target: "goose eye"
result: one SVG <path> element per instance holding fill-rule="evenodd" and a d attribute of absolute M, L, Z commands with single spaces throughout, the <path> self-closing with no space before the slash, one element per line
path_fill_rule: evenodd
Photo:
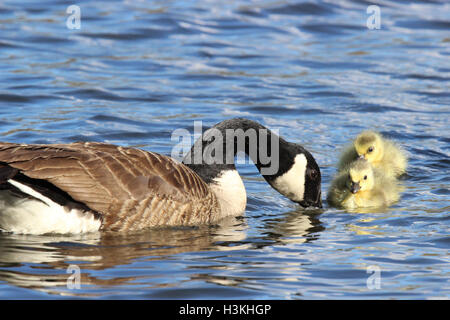
<path fill-rule="evenodd" d="M 311 179 L 315 179 L 317 176 L 317 171 L 315 169 L 311 169 L 309 174 L 311 178 Z"/>
<path fill-rule="evenodd" d="M 364 178 L 364 180 L 367 180 L 367 175 L 365 175 Z"/>
<path fill-rule="evenodd" d="M 371 152 L 373 152 L 374 148 L 375 147 L 369 147 L 368 150 L 369 154 Z"/>

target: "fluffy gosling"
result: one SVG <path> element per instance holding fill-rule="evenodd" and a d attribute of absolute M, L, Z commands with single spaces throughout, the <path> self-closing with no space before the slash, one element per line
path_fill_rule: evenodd
<path fill-rule="evenodd" d="M 386 177 L 380 172 L 372 167 L 370 163 L 363 159 L 358 159 L 353 162 L 344 170 L 338 173 L 332 182 L 327 196 L 327 200 L 330 205 L 340 208 L 353 209 L 359 208 L 378 207 L 388 206 L 395 202 L 399 199 L 399 193 L 400 189 L 397 183 L 396 179 Z"/>
<path fill-rule="evenodd" d="M 370 163 L 375 169 L 379 170 L 388 177 L 398 177 L 406 172 L 407 164 L 407 158 L 403 150 L 397 146 L 394 142 L 382 137 L 382 135 L 373 131 L 364 131 L 354 140 L 353 144 L 346 148 L 342 154 L 338 166 L 338 170 L 340 171 L 344 170 L 351 163 L 358 158 L 362 158 L 370 162 Z"/>

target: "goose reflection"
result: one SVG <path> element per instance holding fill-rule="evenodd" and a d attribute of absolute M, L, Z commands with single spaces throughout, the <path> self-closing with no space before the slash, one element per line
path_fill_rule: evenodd
<path fill-rule="evenodd" d="M 202 251 L 220 252 L 225 261 L 236 252 L 248 249 L 254 249 L 266 245 L 300 243 L 314 240 L 324 228 L 318 218 L 321 210 L 300 210 L 287 212 L 274 218 L 268 218 L 261 227 L 268 231 L 263 234 L 261 241 L 247 238 L 248 225 L 244 217 L 231 217 L 222 221 L 218 225 L 190 228 L 169 228 L 153 229 L 137 233 L 121 234 L 113 232 L 95 233 L 73 236 L 43 236 L 0 234 L 0 280 L 15 286 L 53 294 L 73 296 L 89 296 L 104 295 L 103 291 L 112 291 L 119 286 L 132 286 L 136 284 L 144 284 L 149 288 L 159 288 L 176 287 L 182 282 L 203 279 L 208 282 L 214 282 L 222 285 L 239 286 L 236 281 L 220 276 L 216 279 L 213 271 L 199 274 L 193 273 L 179 280 L 168 280 L 164 268 L 169 260 L 179 260 L 183 263 L 184 256 L 179 254 L 197 254 Z M 67 282 L 70 275 L 67 271 L 72 264 L 80 268 L 80 290 L 68 289 Z M 237 268 L 235 263 L 225 264 L 215 266 L 224 269 Z M 207 265 L 215 259 L 216 253 L 205 257 Z M 195 263 L 188 268 L 206 268 Z M 213 270 L 214 266 L 205 266 Z"/>
<path fill-rule="evenodd" d="M 286 212 L 282 217 L 267 221 L 265 225 L 267 239 L 275 242 L 278 244 L 303 243 L 317 239 L 320 233 L 318 232 L 325 230 L 320 221 L 319 216 L 323 211 L 322 209 L 308 210 L 300 210 Z"/>
<path fill-rule="evenodd" d="M 40 236 L 5 234 L 0 234 L 0 282 L 5 281 L 15 286 L 37 290 L 53 294 L 84 296 L 93 295 L 85 290 L 78 291 L 67 289 L 67 281 L 70 275 L 67 271 L 69 266 L 74 265 L 79 266 L 81 273 L 81 287 L 89 285 L 104 287 L 112 287 L 130 283 L 152 274 L 163 277 L 161 270 L 150 270 L 142 273 L 143 265 L 134 266 L 134 264 L 152 260 L 159 260 L 163 261 L 180 253 L 194 252 L 206 250 L 229 250 L 228 246 L 222 245 L 223 241 L 241 243 L 246 237 L 247 226 L 244 219 L 232 217 L 221 221 L 218 225 L 190 228 L 169 228 L 153 229 L 137 233 L 121 234 L 113 232 L 95 233 L 73 236 Z M 114 269 L 119 272 L 111 271 L 111 277 L 98 276 L 96 270 Z M 119 271 L 122 267 L 127 269 L 126 276 L 120 276 L 125 273 Z M 152 269 L 151 265 L 147 264 L 148 268 Z M 140 274 L 136 276 L 128 275 Z"/>
<path fill-rule="evenodd" d="M 191 275 L 191 280 L 198 280 L 222 286 L 267 290 L 264 286 L 259 284 L 261 268 L 264 264 L 264 272 L 273 271 L 273 277 L 279 281 L 298 281 L 291 276 L 298 273 L 302 268 L 302 262 L 293 260 L 284 267 L 280 267 L 280 265 L 272 259 L 266 261 L 265 257 L 250 265 L 245 259 L 237 261 L 235 260 L 236 253 L 231 252 L 227 255 L 221 255 L 220 260 L 221 264 L 216 266 L 222 270 L 219 272 L 201 272 Z M 266 219 L 264 224 L 261 228 L 266 231 L 260 232 L 264 235 L 262 238 L 250 240 L 246 239 L 253 248 L 261 249 L 264 247 L 272 247 L 271 251 L 276 250 L 276 246 L 300 245 L 307 242 L 313 241 L 319 238 L 320 234 L 325 228 L 319 219 L 320 214 L 323 213 L 323 209 L 309 210 L 303 210 L 299 210 L 289 211 L 274 218 L 270 218 Z M 282 250 L 276 254 L 281 258 L 285 258 L 285 254 Z M 255 259 L 258 255 L 255 256 L 250 254 L 249 256 Z M 239 255 L 244 254 L 239 251 Z"/>

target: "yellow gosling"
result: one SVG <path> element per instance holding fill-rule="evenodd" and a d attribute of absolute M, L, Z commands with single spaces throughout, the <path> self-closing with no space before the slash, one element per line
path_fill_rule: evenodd
<path fill-rule="evenodd" d="M 358 159 L 352 163 L 346 169 L 339 172 L 332 182 L 327 198 L 329 205 L 336 207 L 349 209 L 375 207 L 381 207 L 388 206 L 397 201 L 399 197 L 400 188 L 395 178 L 386 177 L 382 172 L 373 168 L 369 162 L 363 159 Z"/>
<path fill-rule="evenodd" d="M 372 131 L 363 131 L 355 140 L 353 144 L 346 148 L 342 154 L 338 166 L 338 170 L 341 171 L 345 169 L 348 165 L 358 158 L 362 158 L 370 162 L 370 163 L 375 169 L 379 170 L 388 177 L 398 177 L 406 172 L 407 164 L 407 157 L 404 151 L 393 142 L 383 137 L 379 133 Z"/>

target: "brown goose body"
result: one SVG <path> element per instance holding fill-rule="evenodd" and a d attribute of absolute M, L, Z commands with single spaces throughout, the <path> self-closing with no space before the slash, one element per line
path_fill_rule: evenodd
<path fill-rule="evenodd" d="M 68 144 L 52 144 L 48 145 L 0 143 L 0 230 L 21 233 L 43 234 L 48 233 L 79 233 L 102 230 L 130 231 L 159 226 L 179 226 L 211 224 L 227 216 L 238 216 L 246 210 L 246 190 L 234 164 L 234 158 L 239 150 L 247 153 L 267 182 L 280 193 L 304 207 L 321 205 L 321 182 L 320 169 L 311 154 L 300 145 L 286 141 L 257 122 L 241 118 L 237 118 L 220 122 L 204 133 L 196 142 L 181 163 L 167 156 L 143 150 L 93 142 L 79 142 Z M 211 163 L 210 158 L 200 157 L 201 162 L 196 162 L 198 149 L 202 156 L 211 146 L 218 147 L 215 141 L 217 133 L 222 134 L 225 153 Z M 252 131 L 258 132 L 257 141 L 250 141 L 250 135 L 239 134 Z M 260 158 L 263 149 L 272 155 L 269 162 Z M 229 130 L 238 132 L 238 136 L 228 135 Z"/>
<path fill-rule="evenodd" d="M 191 169 L 167 156 L 141 150 L 100 143 L 79 142 L 69 144 L 35 145 L 0 143 L 0 171 L 8 174 L 8 178 L 27 184 L 32 183 L 46 189 L 52 188 L 46 182 L 57 188 L 71 205 L 78 204 L 86 208 L 80 212 L 94 215 L 96 219 L 101 219 L 101 230 L 126 231 L 164 225 L 192 225 L 210 223 L 218 219 L 220 215 L 217 198 L 203 180 Z"/>

